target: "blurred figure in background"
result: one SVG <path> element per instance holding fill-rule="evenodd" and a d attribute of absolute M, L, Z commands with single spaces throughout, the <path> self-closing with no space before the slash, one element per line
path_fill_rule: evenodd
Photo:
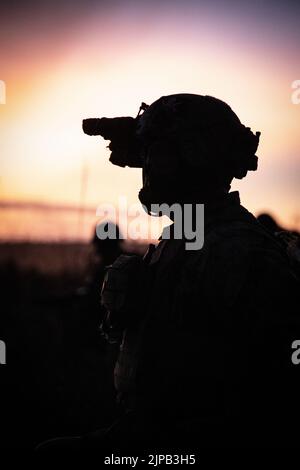
<path fill-rule="evenodd" d="M 76 293 L 81 313 L 81 324 L 87 341 L 95 340 L 99 342 L 99 328 L 102 322 L 105 313 L 100 301 L 101 295 L 101 289 L 107 266 L 111 265 L 123 252 L 123 246 L 124 242 L 118 226 L 111 222 L 104 222 L 96 227 L 90 245 L 90 251 L 87 272 L 87 276 L 84 285 L 78 288 Z M 116 237 L 102 239 L 97 235 L 101 233 L 114 233 Z"/>
<path fill-rule="evenodd" d="M 300 278 L 300 235 L 298 231 L 292 230 L 287 230 L 277 224 L 276 220 L 268 213 L 262 213 L 257 216 L 257 219 L 261 225 L 271 233 L 284 248 L 290 260 L 290 262 L 294 270 Z"/>
<path fill-rule="evenodd" d="M 283 230 L 285 230 L 280 226 L 278 225 L 274 217 L 267 213 L 262 213 L 257 216 L 257 219 L 259 222 L 261 224 L 268 230 L 272 233 L 274 234 Z"/>

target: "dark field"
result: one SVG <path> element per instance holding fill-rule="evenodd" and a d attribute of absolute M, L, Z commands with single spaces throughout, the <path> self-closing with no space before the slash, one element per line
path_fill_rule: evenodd
<path fill-rule="evenodd" d="M 91 312 L 90 304 L 76 294 L 78 288 L 83 285 L 88 271 L 89 246 L 84 244 L 22 244 L 0 244 L 1 309 L 0 322 L 0 339 L 5 341 L 7 350 L 7 364 L 1 366 L 1 425 L 2 439 L 0 447 L 23 447 L 32 448 L 41 441 L 56 436 L 81 433 L 99 428 L 110 423 L 115 414 L 114 395 L 112 380 L 112 366 L 105 353 L 105 347 L 97 331 L 91 333 L 91 320 L 98 314 Z M 138 251 L 143 251 L 144 247 L 140 247 Z"/>

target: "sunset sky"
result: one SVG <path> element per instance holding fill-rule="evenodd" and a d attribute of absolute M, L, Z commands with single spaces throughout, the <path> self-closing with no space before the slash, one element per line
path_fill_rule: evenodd
<path fill-rule="evenodd" d="M 54 208 L 60 206 L 77 207 L 80 202 L 82 167 L 88 180 L 83 202 L 91 210 L 85 223 L 90 224 L 97 220 L 93 210 L 102 202 L 117 202 L 119 195 L 127 195 L 130 202 L 137 202 L 137 194 L 141 186 L 141 170 L 116 168 L 108 162 L 109 153 L 106 140 L 85 136 L 81 130 L 81 119 L 89 117 L 136 115 L 141 102 L 150 103 L 164 94 L 183 92 L 213 95 L 228 102 L 244 124 L 262 133 L 258 154 L 259 166 L 258 172 L 250 172 L 244 180 L 234 180 L 233 188 L 240 191 L 242 203 L 252 212 L 271 211 L 283 225 L 300 228 L 299 191 L 300 149 L 300 105 L 292 102 L 292 83 L 300 78 L 300 2 L 254 1 L 139 1 L 52 0 L 20 2 L 12 1 L 0 5 L 0 79 L 6 83 L 6 104 L 0 104 L 0 148 L 1 168 L 0 179 L 1 219 L 0 238 L 33 238 L 43 239 L 76 237 L 74 220 L 70 223 L 67 235 L 64 225 L 55 224 Z M 42 204 L 43 223 L 37 212 L 36 203 Z M 91 233 L 89 224 L 84 233 Z"/>

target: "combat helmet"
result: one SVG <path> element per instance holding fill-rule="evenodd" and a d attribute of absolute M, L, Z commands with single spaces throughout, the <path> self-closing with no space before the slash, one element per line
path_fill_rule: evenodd
<path fill-rule="evenodd" d="M 85 120 L 83 126 L 85 133 L 98 134 L 111 141 L 109 147 L 112 152 L 109 160 L 116 165 L 143 168 L 143 186 L 139 194 L 140 201 L 148 208 L 150 204 L 159 203 L 189 202 L 196 201 L 202 202 L 214 197 L 221 192 L 228 192 L 232 178 L 244 178 L 249 170 L 253 171 L 257 169 L 257 158 L 255 154 L 259 143 L 260 132 L 253 133 L 250 128 L 243 125 L 237 116 L 225 102 L 211 96 L 181 93 L 161 97 L 149 106 L 142 102 L 137 118 L 127 117 L 108 119 Z"/>

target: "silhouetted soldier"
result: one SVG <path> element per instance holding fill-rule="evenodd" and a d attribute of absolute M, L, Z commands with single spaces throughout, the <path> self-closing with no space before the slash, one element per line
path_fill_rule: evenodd
<path fill-rule="evenodd" d="M 256 170 L 259 136 L 243 125 L 228 105 L 213 97 L 188 94 L 161 97 L 136 117 L 84 121 L 84 131 L 92 135 L 100 134 L 111 141 L 111 161 L 116 164 L 143 168 L 143 187 L 138 195 L 147 211 L 153 215 L 153 203 L 205 205 L 204 246 L 198 250 L 186 250 L 186 239 L 162 239 L 155 249 L 152 245 L 143 262 L 133 258 L 120 257 L 108 272 L 103 288 L 103 302 L 107 308 L 108 338 L 121 347 L 115 369 L 115 382 L 123 412 L 110 430 L 89 437 L 80 439 L 81 445 L 116 446 L 150 448 L 198 449 L 204 446 L 261 446 L 290 444 L 297 424 L 299 372 L 291 360 L 293 340 L 300 338 L 298 311 L 293 307 L 299 286 L 284 249 L 240 203 L 239 193 L 229 192 L 232 178 L 244 178 L 249 170 Z"/>
<path fill-rule="evenodd" d="M 143 187 L 138 196 L 151 214 L 151 204 L 205 203 L 205 239 L 203 249 L 196 251 L 186 251 L 185 240 L 162 240 L 156 250 L 147 257 L 149 272 L 143 295 L 121 310 L 121 327 L 127 310 L 133 315 L 124 330 L 120 355 L 115 370 L 115 382 L 125 407 L 132 410 L 133 432 L 132 440 L 186 444 L 192 441 L 205 445 L 261 445 L 281 441 L 288 435 L 292 438 L 291 427 L 297 406 L 295 391 L 292 387 L 293 374 L 300 375 L 291 362 L 291 344 L 300 335 L 298 314 L 294 306 L 297 282 L 284 249 L 257 222 L 253 215 L 241 206 L 238 192 L 229 193 L 232 178 L 244 178 L 248 171 L 257 169 L 256 151 L 260 137 L 243 125 L 227 104 L 212 97 L 183 94 L 159 98 L 137 118 L 135 133 L 128 145 L 128 153 L 122 163 L 136 166 L 139 159 L 143 168 Z M 125 155 L 124 149 L 118 154 L 117 142 L 112 138 L 112 160 L 118 163 L 118 156 Z M 107 304 L 110 311 L 119 310 L 109 296 Z M 141 274 L 132 283 L 138 282 L 141 293 Z M 123 439 L 130 439 L 124 430 Z"/>

